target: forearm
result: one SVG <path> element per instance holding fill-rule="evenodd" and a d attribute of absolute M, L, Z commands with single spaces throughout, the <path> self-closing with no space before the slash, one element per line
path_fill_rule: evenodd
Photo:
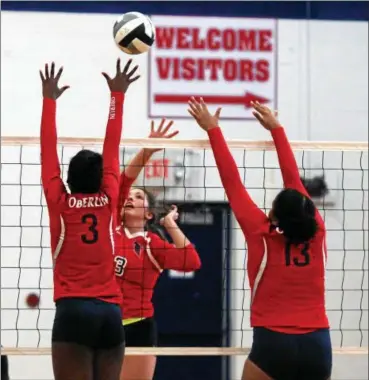
<path fill-rule="evenodd" d="M 271 131 L 275 145 L 285 188 L 290 188 L 294 189 L 298 191 L 307 197 L 311 198 L 308 193 L 301 180 L 298 166 L 293 152 L 290 144 L 283 128 L 279 127 L 275 128 Z M 323 219 L 316 209 L 316 219 L 318 223 L 321 227 L 324 227 L 324 223 Z"/>
<path fill-rule="evenodd" d="M 190 244 L 192 244 L 191 243 L 180 229 L 175 221 L 170 221 L 166 223 L 165 222 L 165 226 L 166 230 L 170 236 L 176 248 L 184 248 Z"/>
<path fill-rule="evenodd" d="M 40 135 L 41 155 L 41 164 L 42 178 L 43 182 L 47 182 L 56 176 L 60 176 L 60 168 L 57 150 L 56 114 L 56 101 L 48 98 L 43 98 L 43 104 Z"/>
<path fill-rule="evenodd" d="M 299 170 L 294 154 L 283 127 L 282 126 L 272 129 L 271 133 L 274 141 L 277 153 L 282 176 L 285 188 L 293 188 L 301 192 L 305 195 L 308 196 L 307 192 L 301 181 Z"/>
<path fill-rule="evenodd" d="M 110 102 L 109 113 L 104 142 L 103 151 L 104 170 L 114 168 L 115 170 L 118 163 L 118 171 L 119 169 L 119 147 L 121 138 L 123 123 L 123 112 L 124 94 L 120 92 L 112 92 Z"/>
<path fill-rule="evenodd" d="M 264 221 L 265 215 L 256 205 L 252 200 L 244 186 L 239 173 L 237 165 L 231 154 L 220 128 L 214 128 L 208 131 L 210 141 L 213 152 L 222 183 L 233 211 L 244 232 L 254 230 L 258 225 Z"/>
<path fill-rule="evenodd" d="M 124 171 L 126 177 L 136 179 L 139 175 L 142 170 L 153 155 L 153 152 L 147 149 L 141 149 L 134 157 L 127 166 Z"/>

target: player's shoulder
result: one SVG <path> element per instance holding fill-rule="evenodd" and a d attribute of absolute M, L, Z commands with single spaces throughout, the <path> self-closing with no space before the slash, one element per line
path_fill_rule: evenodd
<path fill-rule="evenodd" d="M 148 231 L 146 234 L 147 238 L 151 241 L 150 242 L 155 244 L 158 243 L 162 243 L 166 241 L 163 239 L 157 234 L 151 231 Z"/>

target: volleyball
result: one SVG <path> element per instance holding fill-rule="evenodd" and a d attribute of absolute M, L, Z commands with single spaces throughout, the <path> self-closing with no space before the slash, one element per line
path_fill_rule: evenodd
<path fill-rule="evenodd" d="M 155 39 L 155 28 L 149 17 L 138 12 L 128 12 L 119 17 L 119 18 L 115 23 L 113 29 L 113 33 L 115 41 L 119 49 L 128 54 L 135 55 L 147 52 L 153 44 Z"/>

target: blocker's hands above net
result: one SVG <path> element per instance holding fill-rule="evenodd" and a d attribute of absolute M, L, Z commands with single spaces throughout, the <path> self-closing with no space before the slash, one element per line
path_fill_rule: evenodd
<path fill-rule="evenodd" d="M 134 66 L 130 71 L 130 66 L 132 62 L 132 59 L 128 60 L 122 72 L 121 69 L 121 62 L 118 57 L 116 64 L 116 74 L 114 78 L 110 78 L 108 74 L 104 72 L 102 74 L 106 80 L 108 85 L 111 92 L 121 92 L 125 93 L 130 85 L 130 84 L 140 78 L 140 75 L 133 76 L 138 69 L 138 65 Z"/>
<path fill-rule="evenodd" d="M 188 103 L 190 108 L 187 110 L 190 114 L 196 121 L 200 127 L 206 131 L 210 130 L 210 129 L 218 127 L 218 121 L 220 117 L 221 109 L 222 108 L 218 107 L 214 115 L 211 115 L 202 97 L 199 102 L 192 96 Z"/>
<path fill-rule="evenodd" d="M 251 104 L 254 109 L 254 111 L 252 112 L 255 117 L 265 129 L 270 130 L 271 130 L 279 126 L 280 126 L 280 124 L 277 118 L 278 114 L 278 112 L 277 111 L 273 111 L 266 106 L 261 104 L 258 102 L 251 102 Z"/>
<path fill-rule="evenodd" d="M 42 89 L 43 97 L 56 100 L 63 94 L 63 92 L 69 88 L 69 86 L 64 86 L 60 88 L 58 82 L 61 76 L 63 71 L 63 66 L 59 70 L 55 76 L 55 64 L 53 61 L 51 65 L 51 70 L 49 70 L 49 65 L 45 64 L 44 72 L 41 70 L 39 71 L 42 83 Z"/>
<path fill-rule="evenodd" d="M 172 138 L 178 134 L 179 132 L 178 130 L 172 131 L 171 132 L 171 128 L 174 123 L 174 121 L 170 121 L 166 123 L 166 119 L 162 119 L 157 129 L 155 129 L 155 122 L 151 120 L 151 128 L 150 133 L 148 137 L 151 138 L 164 138 L 168 139 Z M 152 153 L 162 150 L 162 148 L 151 148 L 146 150 Z"/>

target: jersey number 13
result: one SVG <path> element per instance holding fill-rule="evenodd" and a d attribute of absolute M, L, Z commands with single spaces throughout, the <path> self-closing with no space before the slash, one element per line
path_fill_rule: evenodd
<path fill-rule="evenodd" d="M 285 258 L 286 266 L 295 265 L 293 266 L 302 267 L 309 265 L 310 263 L 309 243 L 304 243 L 302 247 L 298 247 L 297 249 L 299 250 L 298 254 L 292 256 L 291 249 L 292 244 L 290 243 L 286 243 L 285 250 Z"/>

